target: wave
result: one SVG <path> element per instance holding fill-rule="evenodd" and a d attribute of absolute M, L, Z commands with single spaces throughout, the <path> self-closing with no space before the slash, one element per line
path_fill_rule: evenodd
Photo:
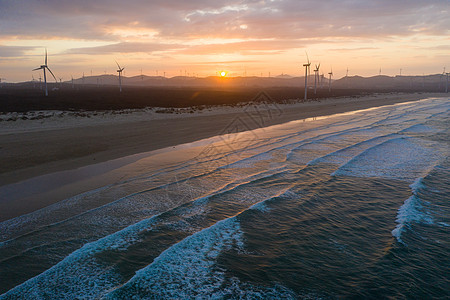
<path fill-rule="evenodd" d="M 442 159 L 443 155 L 438 149 L 444 147 L 441 144 L 409 137 L 399 137 L 390 139 L 380 144 L 374 146 L 364 151 L 339 168 L 335 172 L 330 175 L 335 176 L 377 177 L 407 181 L 412 183 L 417 178 L 421 177 L 425 174 Z"/>
<path fill-rule="evenodd" d="M 198 217 L 200 215 L 198 205 L 204 206 L 213 198 L 219 196 L 219 193 L 229 193 L 237 189 L 242 189 L 241 201 L 248 207 L 258 202 L 277 197 L 287 189 L 285 188 L 265 200 L 259 193 L 248 193 L 248 189 L 239 184 L 220 191 L 216 194 L 197 199 L 190 210 L 185 205 L 139 222 L 120 231 L 85 245 L 72 253 L 56 265 L 11 290 L 4 295 L 10 297 L 14 296 L 40 298 L 46 296 L 50 290 L 53 297 L 62 298 L 74 298 L 82 296 L 89 297 L 96 297 L 100 294 L 122 283 L 123 278 L 115 271 L 114 266 L 99 262 L 96 258 L 102 252 L 115 250 L 124 251 L 132 245 L 141 242 L 141 234 L 158 228 L 160 223 L 167 227 L 169 222 L 175 226 L 179 223 L 180 217 L 186 218 L 193 214 Z M 250 198 L 247 204 L 243 198 L 246 193 Z M 255 177 L 253 181 L 259 181 L 262 179 Z M 190 231 L 197 231 L 190 225 Z M 56 287 L 54 278 L 58 278 Z M 173 215 L 179 215 L 172 219 Z M 192 213 L 192 209 L 197 210 Z M 223 201 L 218 199 L 219 203 Z"/>
<path fill-rule="evenodd" d="M 425 211 L 423 209 L 418 193 L 419 189 L 424 189 L 425 187 L 423 184 L 423 178 L 418 178 L 414 183 L 410 185 L 412 192 L 412 196 L 405 200 L 404 204 L 399 208 L 396 220 L 398 224 L 394 230 L 392 230 L 392 234 L 399 242 L 403 243 L 401 236 L 402 233 L 408 225 L 413 222 L 419 223 L 434 224 L 433 219 L 431 215 Z"/>
<path fill-rule="evenodd" d="M 330 153 L 321 157 L 315 159 L 308 163 L 308 165 L 316 165 L 320 163 L 329 163 L 338 165 L 342 165 L 346 163 L 357 155 L 371 147 L 372 147 L 393 138 L 398 135 L 394 134 L 389 134 L 387 135 L 377 136 L 351 145 Z"/>
<path fill-rule="evenodd" d="M 170 299 L 177 298 L 189 299 L 196 298 L 220 299 L 228 297 L 245 296 L 245 298 L 256 298 L 272 296 L 276 298 L 297 299 L 298 295 L 289 289 L 279 285 L 272 287 L 255 286 L 248 283 L 244 284 L 234 277 L 230 279 L 225 275 L 225 270 L 216 265 L 217 260 L 222 253 L 229 250 L 240 251 L 245 251 L 243 233 L 240 227 L 239 217 L 252 210 L 259 209 L 263 203 L 275 197 L 271 197 L 234 216 L 219 222 L 188 237 L 164 251 L 148 266 L 138 271 L 127 283 L 106 295 L 106 299 L 127 299 L 132 295 L 141 299 L 152 298 Z M 275 198 L 283 197 L 283 192 Z"/>

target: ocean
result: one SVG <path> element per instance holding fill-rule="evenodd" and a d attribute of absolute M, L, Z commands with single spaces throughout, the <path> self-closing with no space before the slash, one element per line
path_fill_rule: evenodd
<path fill-rule="evenodd" d="M 450 98 L 431 98 L 417 101 L 292 122 L 241 133 L 229 133 L 194 144 L 199 150 L 193 158 L 148 171 L 145 159 L 130 164 L 133 176 L 72 197 L 37 211 L 0 223 L 0 299 L 324 299 L 347 298 L 450 299 Z M 190 151 L 188 146 L 178 151 Z"/>

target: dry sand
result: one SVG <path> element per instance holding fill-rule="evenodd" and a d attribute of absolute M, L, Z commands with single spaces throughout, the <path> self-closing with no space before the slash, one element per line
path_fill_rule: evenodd
<path fill-rule="evenodd" d="M 219 107 L 207 110 L 190 112 L 189 108 L 179 113 L 156 113 L 154 109 L 103 113 L 86 113 L 50 112 L 52 116 L 45 118 L 39 118 L 22 120 L 20 115 L 4 115 L 0 127 L 0 186 L 18 182 L 32 177 L 64 170 L 68 170 L 117 158 L 190 142 L 230 132 L 243 131 L 309 117 L 321 116 L 432 97 L 444 96 L 446 94 L 379 94 L 364 97 L 329 99 L 318 102 L 287 104 L 250 105 L 239 107 Z"/>

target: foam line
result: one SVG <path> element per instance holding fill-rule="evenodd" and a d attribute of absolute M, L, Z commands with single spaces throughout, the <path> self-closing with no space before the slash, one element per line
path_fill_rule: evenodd
<path fill-rule="evenodd" d="M 352 159 L 332 174 L 332 176 L 378 177 L 402 180 L 412 183 L 416 178 L 424 176 L 438 161 L 442 159 L 442 155 L 439 150 L 439 144 L 408 137 L 401 137 L 399 138 L 393 138 L 366 150 Z"/>
<path fill-rule="evenodd" d="M 426 188 L 423 183 L 423 177 L 416 179 L 414 183 L 410 185 L 412 192 L 412 196 L 405 200 L 402 206 L 398 210 L 396 221 L 397 225 L 393 231 L 392 229 L 392 234 L 397 240 L 399 242 L 404 244 L 401 238 L 401 236 L 405 229 L 410 223 L 414 222 L 418 223 L 435 224 L 431 215 L 424 212 L 420 199 L 418 195 L 418 190 Z"/>

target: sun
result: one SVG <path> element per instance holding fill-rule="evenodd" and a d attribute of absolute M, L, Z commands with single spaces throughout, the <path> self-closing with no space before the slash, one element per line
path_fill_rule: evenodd
<path fill-rule="evenodd" d="M 225 71 L 221 71 L 220 75 L 222 76 L 220 77 L 225 77 L 227 73 Z"/>

